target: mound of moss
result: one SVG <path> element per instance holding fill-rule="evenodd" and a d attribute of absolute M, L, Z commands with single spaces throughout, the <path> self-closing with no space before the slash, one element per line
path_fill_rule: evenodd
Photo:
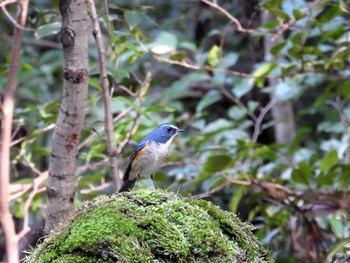
<path fill-rule="evenodd" d="M 39 263 L 58 262 L 62 263 L 117 262 L 238 262 L 274 262 L 269 252 L 263 248 L 252 233 L 252 226 L 246 223 L 242 223 L 234 214 L 223 211 L 218 207 L 204 200 L 194 200 L 160 190 L 149 189 L 145 190 L 136 190 L 110 196 L 101 196 L 81 204 L 68 220 L 61 225 L 57 230 L 51 231 L 50 235 L 26 258 L 25 263 Z"/>

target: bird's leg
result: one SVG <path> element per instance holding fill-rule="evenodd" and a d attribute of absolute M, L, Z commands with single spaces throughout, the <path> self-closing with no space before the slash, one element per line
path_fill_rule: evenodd
<path fill-rule="evenodd" d="M 155 188 L 157 188 L 154 178 L 154 174 L 151 174 L 151 179 Z"/>

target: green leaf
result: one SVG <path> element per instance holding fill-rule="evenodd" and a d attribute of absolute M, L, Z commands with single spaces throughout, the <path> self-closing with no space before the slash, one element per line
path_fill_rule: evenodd
<path fill-rule="evenodd" d="M 220 63 L 221 57 L 221 52 L 220 48 L 216 45 L 213 45 L 210 50 L 208 56 L 208 60 L 207 58 L 208 63 L 210 66 L 215 67 Z"/>
<path fill-rule="evenodd" d="M 99 82 L 92 78 L 89 78 L 89 85 L 95 88 L 100 91 L 102 91 L 102 87 L 100 86 Z"/>
<path fill-rule="evenodd" d="M 220 64 L 220 68 L 228 68 L 234 65 L 238 61 L 239 55 L 238 53 L 234 52 L 229 52 L 223 57 L 221 62 Z"/>
<path fill-rule="evenodd" d="M 46 24 L 37 28 L 35 32 L 35 37 L 38 39 L 40 39 L 44 37 L 53 35 L 59 33 L 61 29 L 61 22 L 53 22 L 55 23 Z"/>
<path fill-rule="evenodd" d="M 335 150 L 334 150 L 327 154 L 327 156 L 321 161 L 319 169 L 323 172 L 328 173 L 331 168 L 339 163 L 337 151 Z"/>
<path fill-rule="evenodd" d="M 229 117 L 236 121 L 240 120 L 246 116 L 247 114 L 247 112 L 245 108 L 243 108 L 236 106 L 232 106 L 228 111 L 228 113 Z"/>
<path fill-rule="evenodd" d="M 293 169 L 292 174 L 292 178 L 295 182 L 300 183 L 305 185 L 309 185 L 309 183 L 312 177 L 313 173 L 312 168 L 308 163 L 304 162 L 300 162 L 299 165 L 300 166 L 296 169 Z"/>
<path fill-rule="evenodd" d="M 131 101 L 125 97 L 119 96 L 112 98 L 112 100 L 119 101 L 120 101 L 126 104 L 136 110 L 141 114 L 147 118 L 149 120 L 151 120 L 151 118 L 149 114 L 143 110 L 138 106 Z"/>
<path fill-rule="evenodd" d="M 278 99 L 280 101 L 285 101 L 290 100 L 294 98 L 298 97 L 302 90 L 303 89 L 299 86 L 298 86 L 296 82 L 290 79 L 287 79 L 286 81 L 278 83 L 274 90 L 274 97 Z"/>
<path fill-rule="evenodd" d="M 197 105 L 196 110 L 196 112 L 201 112 L 207 107 L 215 103 L 221 99 L 222 97 L 221 93 L 219 91 L 215 90 L 211 90 L 201 99 Z"/>
<path fill-rule="evenodd" d="M 142 20 L 142 16 L 140 12 L 135 11 L 131 11 L 127 10 L 124 14 L 125 19 L 128 25 L 130 30 L 133 30 Z"/>
<path fill-rule="evenodd" d="M 293 15 L 296 20 L 299 20 L 307 16 L 308 15 L 304 13 L 297 9 L 293 9 Z"/>
<path fill-rule="evenodd" d="M 230 204 L 230 211 L 234 213 L 238 212 L 237 211 L 238 206 L 240 201 L 242 197 L 246 192 L 247 191 L 247 187 L 245 186 L 238 186 L 237 185 L 235 194 L 231 197 Z"/>
<path fill-rule="evenodd" d="M 329 222 L 331 226 L 332 230 L 336 237 L 340 238 L 346 235 L 347 229 L 348 228 L 345 228 L 342 222 L 339 218 L 333 217 L 329 220 Z"/>
<path fill-rule="evenodd" d="M 268 9 L 278 17 L 281 18 L 286 21 L 290 20 L 290 18 L 288 14 L 280 9 L 276 8 L 270 8 Z"/>
<path fill-rule="evenodd" d="M 286 44 L 286 42 L 282 42 L 277 44 L 271 48 L 270 53 L 276 57 L 278 56 L 280 52 Z"/>
<path fill-rule="evenodd" d="M 203 170 L 209 173 L 213 173 L 221 171 L 225 169 L 231 165 L 232 163 L 232 159 L 230 156 L 226 155 L 212 155 L 210 156 L 209 156 L 203 166 Z"/>
<path fill-rule="evenodd" d="M 187 58 L 187 54 L 184 52 L 176 52 L 176 53 L 171 55 L 169 58 L 169 59 L 177 61 L 183 61 Z"/>
<path fill-rule="evenodd" d="M 254 83 L 257 83 L 259 87 L 262 87 L 262 84 L 264 81 L 257 82 L 259 81 L 259 78 L 265 77 L 267 74 L 277 67 L 277 64 L 275 63 L 265 63 L 254 71 L 252 75 L 253 75 L 249 82 L 250 85 L 254 85 Z"/>
<path fill-rule="evenodd" d="M 125 78 L 129 78 L 130 75 L 129 72 L 124 69 L 120 68 L 116 68 L 111 70 L 114 78 L 117 83 L 119 83 Z"/>
<path fill-rule="evenodd" d="M 177 111 L 173 108 L 167 107 L 168 106 L 158 105 L 153 105 L 149 107 L 147 107 L 146 112 L 159 111 L 163 110 L 167 112 L 173 112 Z"/>

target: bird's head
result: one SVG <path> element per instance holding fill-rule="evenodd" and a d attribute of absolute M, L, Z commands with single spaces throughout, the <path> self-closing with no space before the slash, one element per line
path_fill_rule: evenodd
<path fill-rule="evenodd" d="M 172 124 L 168 123 L 163 123 L 165 124 L 162 124 L 157 127 L 149 134 L 148 139 L 152 140 L 158 143 L 161 143 L 166 144 L 164 143 L 170 144 L 176 135 L 185 131 L 185 130 L 180 129 L 176 126 Z"/>

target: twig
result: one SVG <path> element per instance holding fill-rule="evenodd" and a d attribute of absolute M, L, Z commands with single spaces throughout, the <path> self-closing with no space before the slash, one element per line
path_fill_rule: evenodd
<path fill-rule="evenodd" d="M 225 9 L 217 4 L 216 5 L 216 1 L 214 2 L 212 2 L 208 0 L 200 0 L 203 2 L 224 14 L 233 24 L 235 24 L 237 31 L 245 33 L 249 33 L 264 32 L 268 32 L 265 30 L 249 29 L 243 28 L 241 24 L 238 19 L 233 16 Z"/>
<path fill-rule="evenodd" d="M 199 199 L 211 196 L 213 194 L 221 190 L 231 184 L 231 182 L 227 181 L 226 181 L 220 185 L 216 187 L 211 189 L 208 191 L 207 192 L 196 195 L 194 195 L 190 198 L 196 199 Z"/>
<path fill-rule="evenodd" d="M 271 109 L 275 103 L 275 99 L 273 97 L 268 104 L 262 109 L 258 117 L 255 122 L 254 131 L 252 138 L 252 141 L 255 142 L 257 141 L 259 134 L 260 136 L 261 130 L 261 125 L 263 120 L 265 116 Z"/>
<path fill-rule="evenodd" d="M 108 79 L 106 67 L 106 52 L 103 44 L 101 31 L 99 23 L 95 5 L 94 0 L 88 0 L 88 12 L 93 24 L 93 34 L 97 45 L 99 56 L 100 78 L 101 84 L 103 91 L 104 102 L 105 118 L 105 129 L 107 140 L 107 145 L 109 160 L 111 177 L 113 178 L 115 190 L 118 191 L 120 184 L 120 180 L 118 166 L 117 158 L 115 153 L 113 129 L 111 108 L 110 101 L 110 96 Z"/>
<path fill-rule="evenodd" d="M 40 174 L 34 181 L 32 186 L 33 190 L 30 193 L 24 205 L 24 212 L 23 227 L 21 231 L 18 234 L 19 239 L 23 238 L 30 230 L 29 221 L 29 209 L 36 194 L 40 191 L 39 187 L 44 180 L 48 177 L 48 173 L 46 172 L 42 173 L 40 173 Z"/>
<path fill-rule="evenodd" d="M 229 91 L 223 87 L 219 87 L 219 90 L 229 99 L 233 102 L 237 104 L 240 107 L 246 110 L 247 113 L 255 122 L 257 118 L 253 112 L 250 112 L 248 108 L 235 96 Z"/>
<path fill-rule="evenodd" d="M 26 136 L 25 136 L 17 139 L 11 142 L 11 147 L 12 147 L 17 144 L 23 141 L 32 137 L 33 137 L 33 134 L 31 134 Z M 41 130 L 41 133 L 52 130 L 55 126 L 55 124 L 51 124 Z"/>
<path fill-rule="evenodd" d="M 110 159 L 106 158 L 102 160 L 94 163 L 90 163 L 83 165 L 77 167 L 76 169 L 76 173 L 79 174 L 87 170 L 93 170 L 98 168 L 102 166 L 104 166 L 110 161 L 108 160 Z"/>
<path fill-rule="evenodd" d="M 0 3 L 0 6 L 2 10 L 8 19 L 19 29 L 26 31 L 36 31 L 33 29 L 27 28 L 19 24 L 11 15 L 8 11 L 6 7 L 6 5 L 13 3 L 19 3 L 19 1 L 17 0 L 8 0 Z"/>
<path fill-rule="evenodd" d="M 0 3 L 0 7 L 6 6 L 6 5 L 14 3 L 18 3 L 18 0 L 5 0 L 1 2 Z"/>
<path fill-rule="evenodd" d="M 202 67 L 199 65 L 192 64 L 190 63 L 185 61 L 181 61 L 173 60 L 166 58 L 158 56 L 156 56 L 153 54 L 155 59 L 156 59 L 161 62 L 165 62 L 173 65 L 177 65 L 186 68 L 198 71 L 202 71 L 221 72 L 226 73 L 230 75 L 235 76 L 247 78 L 262 79 L 274 78 L 278 78 L 281 76 L 274 75 L 264 76 L 260 76 L 258 77 L 248 73 L 221 68 Z"/>
<path fill-rule="evenodd" d="M 139 121 L 140 113 L 139 114 L 138 112 L 133 125 L 129 132 L 126 134 L 125 138 L 119 145 L 116 151 L 118 156 L 121 153 L 130 140 L 130 139 L 134 134 L 136 132 L 139 125 Z M 150 85 L 152 77 L 152 71 L 148 71 L 143 82 L 139 92 L 138 91 L 137 97 L 135 100 L 135 104 L 140 107 L 143 96 L 146 94 L 146 93 Z"/>
<path fill-rule="evenodd" d="M 233 179 L 228 177 L 224 175 L 223 176 L 227 182 L 228 181 L 231 184 L 238 185 L 247 186 L 252 185 L 252 181 L 248 180 L 243 180 Z"/>
<path fill-rule="evenodd" d="M 272 42 L 274 42 L 287 30 L 294 24 L 298 21 L 294 18 L 292 18 L 286 23 L 284 23 L 282 22 L 277 30 L 277 32 L 271 37 Z M 306 14 L 307 14 L 324 0 L 316 0 L 314 3 L 310 4 L 308 8 L 303 12 L 301 13 Z"/>

